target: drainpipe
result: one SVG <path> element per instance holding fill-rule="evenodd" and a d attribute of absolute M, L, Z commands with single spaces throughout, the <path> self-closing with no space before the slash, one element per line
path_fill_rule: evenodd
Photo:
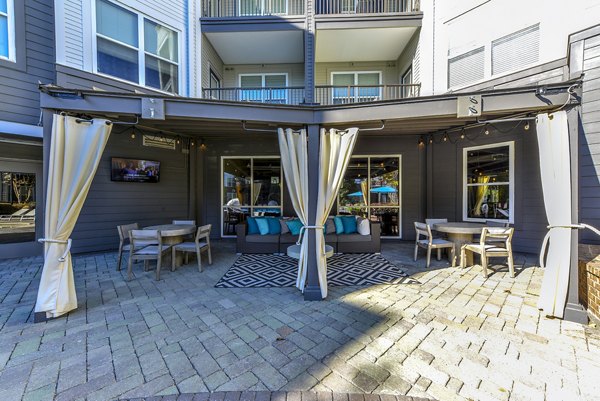
<path fill-rule="evenodd" d="M 184 0 L 184 9 L 185 31 L 185 38 L 186 60 L 186 89 L 185 93 L 188 98 L 190 95 L 190 66 L 191 60 L 190 53 L 191 55 L 190 40 L 190 25 L 189 20 L 190 16 L 189 11 L 189 0 Z"/>

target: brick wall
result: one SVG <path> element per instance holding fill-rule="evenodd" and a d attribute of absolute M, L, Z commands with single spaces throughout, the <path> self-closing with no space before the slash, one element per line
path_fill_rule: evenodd
<path fill-rule="evenodd" d="M 600 320 L 600 246 L 596 245 L 580 245 L 579 252 L 579 295 L 581 304 L 587 309 L 589 314 L 595 319 Z"/>

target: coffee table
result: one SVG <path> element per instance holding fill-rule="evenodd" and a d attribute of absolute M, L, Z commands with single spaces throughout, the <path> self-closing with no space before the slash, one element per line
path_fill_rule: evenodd
<path fill-rule="evenodd" d="M 473 235 L 480 234 L 485 225 L 484 224 L 467 222 L 450 222 L 446 223 L 438 223 L 433 225 L 433 230 L 448 234 L 448 240 L 454 243 L 449 260 L 454 267 L 455 265 L 456 259 L 460 252 L 463 245 L 469 243 L 473 243 Z M 466 262 L 468 266 L 473 266 L 473 254 L 470 252 L 466 252 Z"/>
<path fill-rule="evenodd" d="M 297 259 L 299 259 L 300 255 L 301 245 L 292 245 L 287 248 L 287 256 Z M 329 245 L 325 245 L 325 248 L 326 258 L 328 258 L 333 255 L 333 247 Z"/>

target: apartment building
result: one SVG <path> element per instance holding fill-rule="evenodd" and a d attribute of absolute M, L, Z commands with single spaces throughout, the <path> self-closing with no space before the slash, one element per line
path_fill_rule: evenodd
<path fill-rule="evenodd" d="M 42 135 L 39 84 L 55 83 L 54 20 L 54 10 L 52 2 L 38 0 L 0 0 L 0 256 L 5 257 L 13 257 L 25 254 L 39 253 L 42 247 L 35 243 L 35 237 L 41 233 L 41 219 L 35 205 L 43 205 L 42 177 Z"/>

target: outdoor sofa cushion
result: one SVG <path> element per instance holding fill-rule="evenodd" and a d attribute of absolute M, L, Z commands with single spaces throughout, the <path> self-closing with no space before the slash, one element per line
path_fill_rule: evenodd
<path fill-rule="evenodd" d="M 343 222 L 341 216 L 335 216 L 334 219 L 334 223 L 336 230 L 336 232 L 335 233 L 339 235 L 344 233 L 344 227 Z"/>
<path fill-rule="evenodd" d="M 266 235 L 270 234 L 269 229 L 269 225 L 268 221 L 264 218 L 258 218 L 255 220 L 258 227 L 259 231 L 261 235 Z"/>
<path fill-rule="evenodd" d="M 281 234 L 281 226 L 279 222 L 279 219 L 275 217 L 266 217 L 265 219 L 267 220 L 269 228 L 269 234 Z"/>
<path fill-rule="evenodd" d="M 357 220 L 357 232 L 362 235 L 369 235 L 370 233 L 370 222 L 369 220 L 365 218 L 359 217 Z"/>
<path fill-rule="evenodd" d="M 298 219 L 291 219 L 286 222 L 287 225 L 291 234 L 296 236 L 300 234 L 300 231 L 303 225 L 301 221 Z"/>
<path fill-rule="evenodd" d="M 254 217 L 249 217 L 245 220 L 247 220 L 247 234 L 250 235 L 255 234 L 259 234 L 259 230 L 258 226 Z"/>
<path fill-rule="evenodd" d="M 253 234 L 249 235 L 246 235 L 246 242 L 253 243 L 278 243 L 279 241 L 279 235 L 270 235 Z"/>
<path fill-rule="evenodd" d="M 371 241 L 371 235 L 363 235 L 356 233 L 352 234 L 348 234 L 340 235 L 338 237 L 338 242 L 350 243 L 351 242 L 367 242 Z"/>
<path fill-rule="evenodd" d="M 346 234 L 352 234 L 357 232 L 357 220 L 356 216 L 352 215 L 348 216 L 341 216 L 343 226 L 344 230 L 343 233 Z"/>

